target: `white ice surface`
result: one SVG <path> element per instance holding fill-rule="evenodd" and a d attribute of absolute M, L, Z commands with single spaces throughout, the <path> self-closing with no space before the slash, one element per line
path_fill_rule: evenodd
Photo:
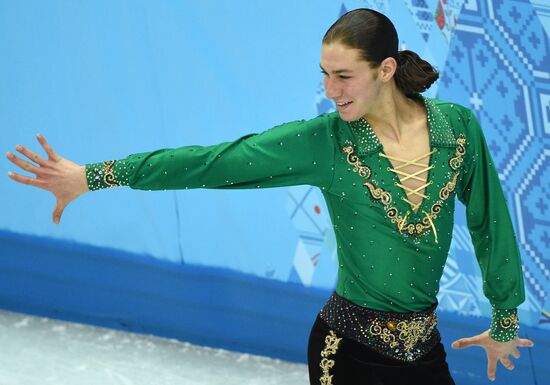
<path fill-rule="evenodd" d="M 219 384 L 228 385 L 281 385 L 308 384 L 307 366 L 261 356 L 231 352 L 226 350 L 202 347 L 175 340 L 137 334 L 9 312 L 0 311 L 0 385 L 31 385 L 35 384 L 78 385 L 146 385 L 207 385 Z"/>

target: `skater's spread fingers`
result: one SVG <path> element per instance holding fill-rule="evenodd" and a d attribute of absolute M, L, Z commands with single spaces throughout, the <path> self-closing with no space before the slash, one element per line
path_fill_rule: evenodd
<path fill-rule="evenodd" d="M 16 150 L 21 153 L 27 157 L 31 160 L 37 163 L 42 166 L 45 166 L 47 163 L 47 161 L 39 155 L 34 152 L 31 150 L 23 146 L 17 144 L 16 149 Z"/>
<path fill-rule="evenodd" d="M 508 357 L 501 357 L 500 360 L 501 364 L 506 368 L 509 370 L 513 370 L 514 369 L 514 365 L 510 360 Z"/>
<path fill-rule="evenodd" d="M 29 172 L 36 174 L 38 173 L 38 168 L 32 164 L 18 157 L 14 154 L 7 151 L 6 156 L 10 161 L 18 166 L 22 169 Z"/>
<path fill-rule="evenodd" d="M 490 358 L 488 359 L 487 374 L 489 380 L 493 381 L 495 380 L 495 376 L 496 370 L 497 360 L 494 358 Z"/>
<path fill-rule="evenodd" d="M 23 176 L 12 172 L 8 172 L 9 177 L 18 182 L 24 184 L 29 185 L 40 188 L 45 189 L 46 185 L 45 181 L 37 180 L 39 179 Z"/>
<path fill-rule="evenodd" d="M 44 149 L 48 155 L 51 160 L 56 161 L 60 159 L 59 155 L 55 152 L 51 146 L 42 135 L 38 134 L 37 139 Z"/>
<path fill-rule="evenodd" d="M 534 342 L 532 340 L 520 338 L 519 341 L 519 346 L 522 347 L 532 347 L 534 346 Z"/>

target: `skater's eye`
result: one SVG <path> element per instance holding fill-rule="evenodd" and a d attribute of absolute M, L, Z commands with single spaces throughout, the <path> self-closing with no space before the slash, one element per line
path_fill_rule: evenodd
<path fill-rule="evenodd" d="M 338 79 L 339 78 L 344 80 L 352 78 L 350 76 L 342 75 L 338 75 Z M 328 73 L 322 69 L 321 68 L 321 72 L 324 76 L 328 76 Z"/>

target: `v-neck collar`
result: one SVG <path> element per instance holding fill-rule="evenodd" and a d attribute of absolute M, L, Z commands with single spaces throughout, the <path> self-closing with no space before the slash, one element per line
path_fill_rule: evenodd
<path fill-rule="evenodd" d="M 430 148 L 439 147 L 456 147 L 457 145 L 453 131 L 449 123 L 441 109 L 431 99 L 427 98 L 420 94 L 414 94 L 412 98 L 421 100 L 423 103 L 427 112 L 427 118 L 430 140 Z M 353 132 L 358 137 L 357 144 L 357 154 L 364 155 L 372 152 L 384 150 L 382 144 L 366 119 L 361 118 L 357 120 L 349 122 Z"/>
<path fill-rule="evenodd" d="M 454 132 L 446 116 L 433 100 L 416 93 L 415 98 L 421 98 L 426 109 L 429 132 L 430 150 L 434 152 L 430 156 L 429 165 L 444 161 L 449 167 L 436 167 L 428 170 L 427 181 L 435 181 L 423 191 L 428 196 L 421 201 L 417 211 L 412 210 L 412 206 L 403 199 L 408 196 L 403 188 L 395 189 L 395 183 L 401 180 L 395 172 L 391 173 L 392 184 L 384 183 L 384 170 L 390 170 L 391 162 L 386 158 L 387 163 L 381 162 L 369 163 L 369 160 L 376 150 L 380 156 L 384 152 L 383 146 L 366 120 L 360 119 L 356 121 L 348 122 L 353 139 L 345 141 L 342 150 L 346 155 L 346 161 L 355 167 L 352 169 L 364 179 L 363 185 L 369 190 L 371 199 L 380 203 L 384 208 L 387 217 L 396 226 L 400 233 L 410 235 L 417 242 L 420 236 L 431 230 L 437 244 L 437 230 L 434 222 L 441 211 L 442 207 L 455 189 L 466 149 L 465 148 L 466 138 L 461 134 L 455 137 Z"/>

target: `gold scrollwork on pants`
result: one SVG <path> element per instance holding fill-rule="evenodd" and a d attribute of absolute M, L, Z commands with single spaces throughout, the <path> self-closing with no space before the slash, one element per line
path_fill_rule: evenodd
<path fill-rule="evenodd" d="M 320 379 L 322 385 L 332 385 L 332 381 L 333 375 L 329 374 L 330 369 L 335 365 L 335 360 L 327 358 L 331 355 L 337 354 L 336 353 L 342 338 L 338 338 L 333 330 L 330 330 L 329 334 L 325 338 L 325 348 L 321 353 L 322 359 L 320 364 L 323 374 Z"/>

